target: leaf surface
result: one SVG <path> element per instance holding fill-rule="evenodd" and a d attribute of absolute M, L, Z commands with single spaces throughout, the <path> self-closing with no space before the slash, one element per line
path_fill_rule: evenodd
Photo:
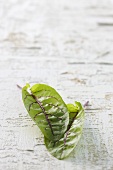
<path fill-rule="evenodd" d="M 49 86 L 44 84 L 36 84 L 30 88 L 31 87 L 27 84 L 22 90 L 22 98 L 26 109 L 31 117 L 38 126 L 46 138 L 52 141 L 56 141 L 60 139 L 62 137 L 66 130 L 69 122 L 69 114 L 67 106 L 64 102 L 63 100 L 56 90 Z"/>
<path fill-rule="evenodd" d="M 75 102 L 76 104 L 76 106 L 75 106 L 71 104 L 67 104 L 68 109 L 69 113 L 69 124 L 67 130 L 64 135 L 61 139 L 55 142 L 52 141 L 47 139 L 46 136 L 44 139 L 46 147 L 51 154 L 58 159 L 63 159 L 67 157 L 73 150 L 77 144 L 81 136 L 83 127 L 84 117 L 84 110 L 82 106 L 79 102 Z"/>

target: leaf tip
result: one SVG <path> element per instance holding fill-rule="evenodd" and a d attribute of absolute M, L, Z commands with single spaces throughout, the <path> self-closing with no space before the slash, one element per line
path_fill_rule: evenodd
<path fill-rule="evenodd" d="M 26 83 L 26 87 L 29 88 L 30 88 L 30 84 L 28 83 Z"/>

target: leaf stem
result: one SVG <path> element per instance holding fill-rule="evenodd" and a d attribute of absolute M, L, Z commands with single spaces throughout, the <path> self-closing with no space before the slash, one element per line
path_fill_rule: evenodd
<path fill-rule="evenodd" d="M 89 105 L 89 101 L 87 101 L 84 105 L 83 104 L 84 108 L 88 106 Z"/>
<path fill-rule="evenodd" d="M 17 84 L 17 87 L 22 90 L 22 87 L 21 86 Z"/>

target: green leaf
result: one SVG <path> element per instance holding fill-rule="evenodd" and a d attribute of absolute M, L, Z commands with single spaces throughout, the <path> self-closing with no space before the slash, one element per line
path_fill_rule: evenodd
<path fill-rule="evenodd" d="M 46 138 L 47 138 L 52 141 L 56 141 L 60 139 L 62 137 L 66 130 L 69 122 L 69 113 L 66 105 L 59 94 L 56 91 L 56 90 L 49 86 L 44 84 L 36 84 L 30 88 L 29 84 L 27 84 L 22 90 L 22 96 L 23 102 L 29 114 L 34 121 L 38 126 Z"/>
<path fill-rule="evenodd" d="M 63 159 L 67 157 L 73 150 L 77 144 L 81 136 L 82 132 L 83 125 L 84 119 L 84 110 L 82 106 L 79 102 L 75 102 L 76 106 L 72 105 L 73 104 L 68 104 L 67 106 L 70 113 L 69 112 L 69 117 L 70 119 L 69 124 L 67 130 L 64 135 L 61 139 L 55 142 L 47 139 L 46 136 L 44 139 L 46 147 L 51 154 L 58 159 Z"/>

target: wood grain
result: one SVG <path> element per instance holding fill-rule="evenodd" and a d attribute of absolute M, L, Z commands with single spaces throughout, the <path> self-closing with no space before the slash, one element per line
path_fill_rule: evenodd
<path fill-rule="evenodd" d="M 0 3 L 0 95 L 0 100 L 1 104 L 0 111 L 0 170 L 46 170 L 60 170 L 113 170 L 113 0 L 93 0 L 81 0 L 77 1 L 73 0 L 67 1 L 69 0 L 23 0 L 1 0 Z M 86 111 L 86 116 L 83 134 L 79 144 L 69 158 L 63 161 L 59 161 L 51 156 L 46 149 L 43 142 L 43 136 L 38 128 L 30 118 L 23 105 L 21 98 L 21 91 L 17 89 L 16 84 L 23 86 L 27 82 L 32 83 L 45 83 L 56 88 L 66 102 L 73 102 L 76 100 L 80 101 L 84 104 L 89 99 L 90 105 Z"/>

